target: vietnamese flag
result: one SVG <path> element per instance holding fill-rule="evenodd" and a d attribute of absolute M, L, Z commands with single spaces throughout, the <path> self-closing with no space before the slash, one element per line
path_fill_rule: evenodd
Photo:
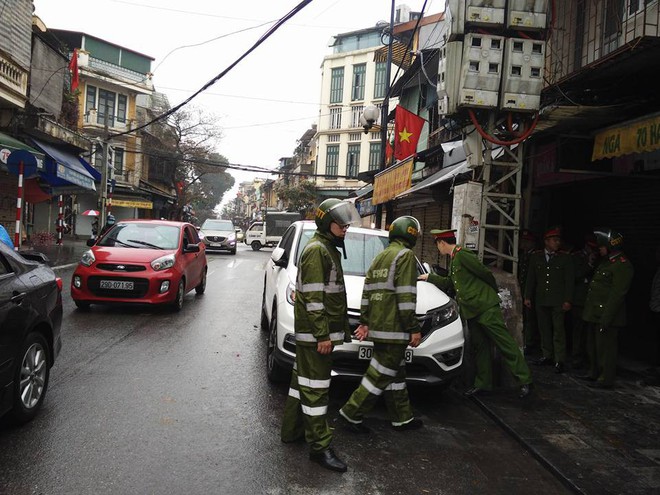
<path fill-rule="evenodd" d="M 68 65 L 68 67 L 71 72 L 71 92 L 75 91 L 79 85 L 78 57 L 78 49 L 74 48 L 73 52 L 72 57 Z"/>
<path fill-rule="evenodd" d="M 417 146 L 423 126 L 426 121 L 422 118 L 415 114 L 398 105 L 395 111 L 395 134 L 394 157 L 398 160 L 402 160 L 415 154 L 417 150 Z"/>

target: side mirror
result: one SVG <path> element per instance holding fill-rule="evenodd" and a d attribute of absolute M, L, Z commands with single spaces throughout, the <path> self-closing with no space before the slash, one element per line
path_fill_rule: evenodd
<path fill-rule="evenodd" d="M 199 244 L 189 244 L 183 248 L 183 252 L 185 253 L 189 253 L 200 252 L 200 248 Z"/>
<path fill-rule="evenodd" d="M 95 245 L 97 240 L 96 238 L 89 238 L 91 239 L 87 239 L 86 244 L 87 246 L 91 247 Z"/>
<path fill-rule="evenodd" d="M 276 266 L 282 267 L 286 267 L 288 262 L 288 258 L 284 249 L 280 247 L 276 247 L 273 251 L 271 255 L 271 259 Z"/>

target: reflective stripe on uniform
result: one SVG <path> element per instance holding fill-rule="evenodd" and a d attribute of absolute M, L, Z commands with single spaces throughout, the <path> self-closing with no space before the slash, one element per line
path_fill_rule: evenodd
<path fill-rule="evenodd" d="M 324 305 L 321 301 L 321 303 L 316 302 L 318 303 L 307 303 L 306 306 L 306 310 L 309 311 L 320 311 L 324 310 Z"/>
<path fill-rule="evenodd" d="M 310 407 L 301 404 L 302 412 L 308 416 L 322 416 L 326 414 L 327 412 L 327 406 Z"/>
<path fill-rule="evenodd" d="M 363 377 L 363 378 L 361 382 L 361 386 L 365 388 L 367 391 L 373 395 L 377 395 L 378 396 L 382 394 L 383 390 L 378 388 L 371 383 L 368 379 L 367 377 Z"/>
<path fill-rule="evenodd" d="M 404 303 L 398 303 L 398 309 L 401 310 L 415 310 L 416 308 L 416 304 L 412 302 L 408 302 Z"/>
<path fill-rule="evenodd" d="M 361 301 L 361 305 L 367 305 L 368 307 L 369 303 L 369 300 L 367 299 L 362 299 Z"/>
<path fill-rule="evenodd" d="M 416 286 L 400 286 L 396 288 L 395 292 L 398 293 L 407 293 L 416 294 L 417 290 Z"/>
<path fill-rule="evenodd" d="M 405 332 L 393 332 L 379 331 L 375 331 L 369 330 L 369 336 L 374 338 L 378 338 L 392 340 L 407 340 L 410 338 L 410 334 Z"/>
<path fill-rule="evenodd" d="M 299 390 L 292 388 L 290 388 L 289 391 L 288 395 L 298 400 L 300 400 L 300 394 Z"/>
<path fill-rule="evenodd" d="M 323 291 L 324 287 L 324 283 L 314 283 L 310 284 L 302 284 L 302 285 L 299 290 L 304 293 L 308 292 L 312 292 Z"/>
<path fill-rule="evenodd" d="M 389 376 L 396 376 L 398 372 L 398 370 L 394 370 L 386 367 L 381 364 L 374 358 L 372 358 L 369 365 L 370 366 L 380 373 Z"/>
<path fill-rule="evenodd" d="M 304 386 L 309 388 L 318 389 L 327 389 L 330 387 L 331 379 L 322 380 L 318 380 L 301 377 L 299 375 L 298 380 L 299 386 Z"/>
<path fill-rule="evenodd" d="M 393 382 L 386 387 L 386 390 L 403 390 L 407 388 L 405 382 Z"/>
<path fill-rule="evenodd" d="M 313 334 L 309 333 L 296 333 L 295 336 L 296 341 L 305 342 L 318 342 L 317 338 Z M 332 341 L 343 340 L 344 336 L 344 332 L 334 332 L 329 335 L 329 339 Z"/>
<path fill-rule="evenodd" d="M 402 422 L 391 422 L 392 426 L 401 426 L 409 423 L 415 418 L 413 417 L 406 421 Z"/>

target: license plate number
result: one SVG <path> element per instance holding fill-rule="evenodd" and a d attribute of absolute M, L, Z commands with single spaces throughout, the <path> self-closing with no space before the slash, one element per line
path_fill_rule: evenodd
<path fill-rule="evenodd" d="M 358 349 L 358 358 L 362 360 L 370 360 L 373 354 L 373 347 L 369 346 L 360 346 Z M 405 354 L 405 362 L 408 363 L 412 362 L 414 354 L 413 349 L 406 349 Z"/>
<path fill-rule="evenodd" d="M 100 280 L 100 289 L 125 290 L 134 290 L 134 282 L 130 281 L 120 281 Z"/>
<path fill-rule="evenodd" d="M 214 247 L 222 247 L 222 243 L 215 243 L 213 242 L 209 244 L 211 245 L 209 246 Z"/>

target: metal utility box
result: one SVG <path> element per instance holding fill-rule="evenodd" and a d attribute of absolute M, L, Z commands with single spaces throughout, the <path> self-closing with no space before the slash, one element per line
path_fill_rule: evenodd
<path fill-rule="evenodd" d="M 447 39 L 450 41 L 456 41 L 465 31 L 465 0 L 446 0 L 445 17 L 445 25 L 447 28 Z"/>
<path fill-rule="evenodd" d="M 506 38 L 502 76 L 502 91 L 500 101 L 500 108 L 521 111 L 537 111 L 540 106 L 540 97 L 543 86 L 543 77 L 545 50 L 545 42 L 541 40 L 534 40 L 518 38 Z"/>
<path fill-rule="evenodd" d="M 492 28 L 493 27 L 503 27 L 505 20 L 505 0 L 467 0 L 465 3 L 466 12 L 465 13 L 465 24 Z"/>
<path fill-rule="evenodd" d="M 463 52 L 463 43 L 457 41 L 445 43 L 439 50 L 439 60 L 437 85 L 438 105 L 438 111 L 440 115 L 448 115 L 456 113 L 457 109 L 459 88 L 460 87 L 461 63 Z"/>
<path fill-rule="evenodd" d="M 514 29 L 533 30 L 544 30 L 547 26 L 547 18 L 548 0 L 509 0 L 506 23 L 508 28 Z"/>
<path fill-rule="evenodd" d="M 504 51 L 504 38 L 500 36 L 470 33 L 465 35 L 462 63 L 458 106 L 489 108 L 496 108 L 498 104 Z"/>
<path fill-rule="evenodd" d="M 465 183 L 454 186 L 451 228 L 456 230 L 457 243 L 471 250 L 476 250 L 478 246 L 480 230 L 480 221 L 482 194 L 483 183 L 470 181 Z"/>

